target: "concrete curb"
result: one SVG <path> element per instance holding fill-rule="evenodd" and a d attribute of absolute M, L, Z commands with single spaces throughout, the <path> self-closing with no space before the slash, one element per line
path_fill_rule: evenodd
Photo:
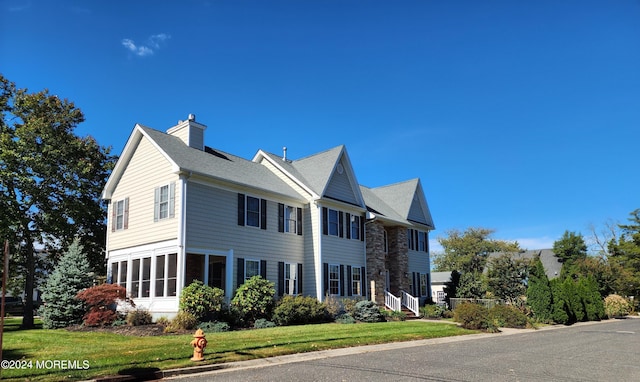
<path fill-rule="evenodd" d="M 583 326 L 594 325 L 607 322 L 616 321 L 614 319 L 600 321 L 580 322 L 569 326 L 563 325 L 551 325 L 536 329 L 524 329 L 500 328 L 500 333 L 482 333 L 438 338 L 400 342 L 396 342 L 374 345 L 367 345 L 355 347 L 326 350 L 250 360 L 198 366 L 164 370 L 151 370 L 144 374 L 109 376 L 84 382 L 117 382 L 162 379 L 178 379 L 192 374 L 225 372 L 241 369 L 248 369 L 321 359 L 380 351 L 402 349 L 419 346 L 458 342 L 484 338 L 519 334 L 534 333 L 539 331 L 554 330 Z M 452 322 L 433 320 L 420 320 L 427 322 L 434 322 L 456 324 Z"/>

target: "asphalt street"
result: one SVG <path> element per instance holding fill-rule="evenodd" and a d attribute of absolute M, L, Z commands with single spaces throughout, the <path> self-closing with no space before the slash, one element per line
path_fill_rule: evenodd
<path fill-rule="evenodd" d="M 204 381 L 431 381 L 455 382 L 466 381 L 569 381 L 573 382 L 606 381 L 640 381 L 640 318 L 577 324 L 569 327 L 550 327 L 538 330 L 507 330 L 503 333 L 493 335 L 487 334 L 371 346 L 305 354 L 239 363 L 224 369 L 187 376 L 178 376 L 171 378 L 189 382 Z"/>

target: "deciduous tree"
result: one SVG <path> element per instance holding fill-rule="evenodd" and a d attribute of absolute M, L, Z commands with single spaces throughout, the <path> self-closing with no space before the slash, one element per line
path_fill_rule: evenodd
<path fill-rule="evenodd" d="M 51 94 L 46 90 L 31 94 L 25 89 L 17 89 L 15 85 L 0 74 L 0 110 L 2 117 L 0 124 L 0 218 L 0 232 L 11 240 L 13 247 L 14 273 L 11 278 L 22 280 L 25 294 L 25 313 L 22 325 L 27 328 L 33 327 L 33 291 L 37 285 L 36 273 L 38 259 L 35 255 L 37 245 L 44 246 L 49 254 L 54 254 L 65 248 L 78 236 L 93 269 L 100 273 L 104 272 L 104 251 L 106 210 L 101 203 L 100 196 L 103 186 L 115 160 L 109 153 L 109 149 L 101 146 L 91 137 L 80 137 L 74 134 L 74 130 L 84 119 L 82 112 L 71 102 Z"/>

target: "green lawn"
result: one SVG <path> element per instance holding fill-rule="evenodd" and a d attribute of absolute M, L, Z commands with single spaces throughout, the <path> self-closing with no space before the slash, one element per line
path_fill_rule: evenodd
<path fill-rule="evenodd" d="M 63 329 L 55 330 L 38 329 L 30 330 L 18 330 L 19 323 L 14 319 L 7 319 L 3 343 L 3 360 L 22 360 L 23 369 L 2 369 L 2 380 L 50 381 L 90 379 L 99 376 L 125 374 L 128 369 L 168 369 L 197 365 L 188 358 L 192 357 L 191 335 L 176 335 L 137 337 L 97 332 L 71 332 Z M 281 327 L 206 334 L 209 344 L 205 352 L 205 361 L 196 364 L 212 364 L 269 357 L 288 354 L 371 344 L 442 337 L 475 333 L 450 324 L 413 321 L 366 324 L 328 324 Z M 81 369 L 86 365 L 83 361 L 88 361 L 88 369 L 82 370 L 61 369 L 50 362 L 55 360 L 71 361 L 71 367 L 75 364 Z"/>

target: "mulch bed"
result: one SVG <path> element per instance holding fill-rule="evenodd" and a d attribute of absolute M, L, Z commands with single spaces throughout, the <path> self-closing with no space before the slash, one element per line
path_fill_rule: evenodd
<path fill-rule="evenodd" d="M 104 332 L 113 333 L 130 336 L 152 336 L 167 335 L 184 334 L 189 332 L 185 331 L 182 333 L 164 333 L 164 326 L 156 324 L 152 324 L 150 325 L 131 326 L 125 325 L 115 326 L 93 327 L 77 325 L 66 328 L 68 331 L 81 332 Z"/>

